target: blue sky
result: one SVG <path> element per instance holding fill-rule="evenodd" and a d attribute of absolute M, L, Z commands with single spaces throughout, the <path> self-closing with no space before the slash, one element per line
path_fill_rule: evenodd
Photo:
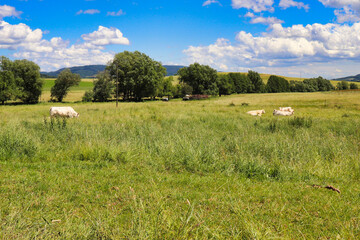
<path fill-rule="evenodd" d="M 320 75 L 329 78 L 360 74 L 360 0 L 185 0 L 181 1 L 157 0 L 131 0 L 127 1 L 103 0 L 0 0 L 0 55 L 4 55 L 12 59 L 28 59 L 38 63 L 43 71 L 55 70 L 59 68 L 92 64 L 106 64 L 117 52 L 138 50 L 165 64 L 187 65 L 196 62 L 209 65 L 220 71 L 236 71 L 245 72 L 251 69 L 259 72 L 298 77 L 312 77 Z"/>

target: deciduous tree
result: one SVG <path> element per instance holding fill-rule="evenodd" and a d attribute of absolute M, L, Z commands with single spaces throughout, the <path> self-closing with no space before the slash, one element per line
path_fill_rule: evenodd
<path fill-rule="evenodd" d="M 113 60 L 108 64 L 107 69 L 110 73 L 113 80 L 118 81 L 119 92 L 123 95 L 124 99 L 128 99 L 132 98 L 136 100 L 140 100 L 145 97 L 154 97 L 160 84 L 162 80 L 166 74 L 166 70 L 161 63 L 156 61 L 152 59 L 148 56 L 143 53 L 137 51 L 133 52 L 124 51 L 124 52 L 116 54 Z"/>
<path fill-rule="evenodd" d="M 70 88 L 70 87 L 75 86 L 80 84 L 81 78 L 79 74 L 73 74 L 70 69 L 65 69 L 60 73 L 55 81 L 55 85 L 51 88 L 51 99 L 61 102 L 63 101 L 63 99 L 67 94 Z"/>

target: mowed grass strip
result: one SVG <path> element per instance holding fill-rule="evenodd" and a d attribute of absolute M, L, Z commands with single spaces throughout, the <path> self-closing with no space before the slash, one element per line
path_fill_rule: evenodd
<path fill-rule="evenodd" d="M 267 239 L 272 238 L 295 239 L 331 238 L 358 239 L 360 235 L 360 163 L 359 159 L 360 141 L 360 92 L 332 92 L 326 93 L 245 94 L 200 101 L 183 101 L 132 103 L 120 103 L 117 110 L 114 103 L 77 103 L 71 104 L 80 115 L 80 119 L 56 120 L 51 121 L 48 117 L 50 103 L 26 106 L 0 106 L 0 209 L 1 225 L 0 238 L 7 239 L 19 238 L 56 239 L 197 239 Z M 281 106 L 292 106 L 295 110 L 295 117 L 272 117 L 272 110 Z M 265 108 L 266 113 L 261 118 L 249 116 L 246 111 Z M 324 188 L 327 184 L 340 189 L 341 194 Z"/>

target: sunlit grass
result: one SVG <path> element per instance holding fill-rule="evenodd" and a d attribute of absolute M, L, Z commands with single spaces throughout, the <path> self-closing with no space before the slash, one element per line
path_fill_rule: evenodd
<path fill-rule="evenodd" d="M 73 239 L 267 239 L 275 238 L 286 239 L 358 239 L 360 235 L 360 158 L 360 92 L 328 92 L 320 93 L 243 94 L 198 101 L 187 101 L 173 100 L 169 102 L 120 103 L 117 110 L 114 103 L 66 103 L 80 113 L 79 119 L 57 120 L 51 121 L 48 116 L 50 106 L 64 106 L 60 103 L 43 103 L 36 105 L 0 106 L 0 238 Z M 273 117 L 272 110 L 281 106 L 292 106 L 295 110 L 295 117 Z M 248 116 L 246 111 L 265 108 L 266 113 L 261 117 Z M 331 185 L 341 190 L 341 195 L 323 187 Z"/>

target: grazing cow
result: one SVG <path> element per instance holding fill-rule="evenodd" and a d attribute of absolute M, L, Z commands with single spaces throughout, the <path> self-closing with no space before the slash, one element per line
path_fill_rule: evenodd
<path fill-rule="evenodd" d="M 294 114 L 293 110 L 292 112 L 288 111 L 274 110 L 273 113 L 273 115 L 284 116 L 290 116 Z"/>
<path fill-rule="evenodd" d="M 252 110 L 254 111 L 250 111 L 246 113 L 249 114 L 253 116 L 260 116 L 265 113 L 265 110 Z"/>
<path fill-rule="evenodd" d="M 279 107 L 279 110 L 282 111 L 295 112 L 293 111 L 295 110 L 290 107 Z"/>
<path fill-rule="evenodd" d="M 50 110 L 50 117 L 59 117 L 68 118 L 79 117 L 79 113 L 78 113 L 71 107 L 51 107 Z"/>

